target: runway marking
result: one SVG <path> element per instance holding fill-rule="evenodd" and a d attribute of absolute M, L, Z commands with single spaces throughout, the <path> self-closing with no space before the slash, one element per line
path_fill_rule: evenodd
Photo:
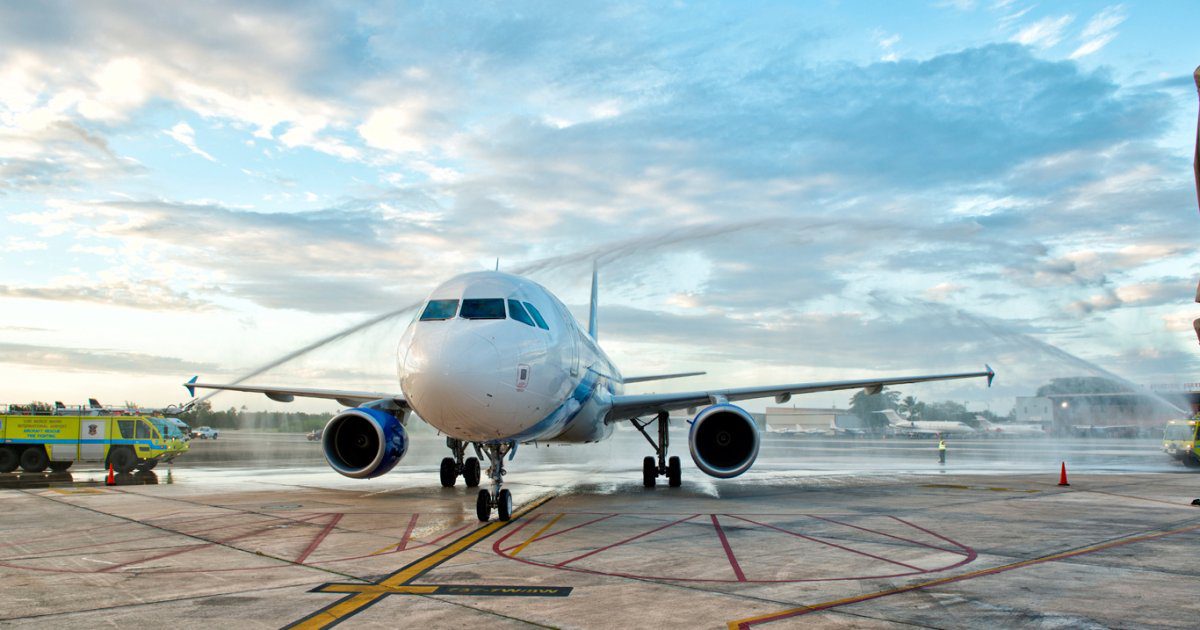
<path fill-rule="evenodd" d="M 413 582 L 438 566 L 464 552 L 491 535 L 515 522 L 522 521 L 517 531 L 529 522 L 523 518 L 555 497 L 551 495 L 534 500 L 515 513 L 510 521 L 493 521 L 485 524 L 405 566 L 377 582 L 351 583 L 327 583 L 313 588 L 309 592 L 346 594 L 343 598 L 285 627 L 309 630 L 316 630 L 331 627 L 365 610 L 387 596 L 400 594 L 423 595 L 516 596 L 562 597 L 570 594 L 572 587 L 555 587 L 516 585 L 420 585 Z"/>
<path fill-rule="evenodd" d="M 821 520 L 906 542 L 920 548 L 958 556 L 957 560 L 944 559 L 945 565 L 925 568 L 796 532 L 737 514 L 696 514 L 663 524 L 555 564 L 531 557 L 518 556 L 511 552 L 519 547 L 528 555 L 533 555 L 525 548 L 541 545 L 553 537 L 609 518 L 631 516 L 626 513 L 611 513 L 597 519 L 593 519 L 572 527 L 535 536 L 519 544 L 505 544 L 511 539 L 518 539 L 517 534 L 535 519 L 531 519 L 498 539 L 492 546 L 493 552 L 503 557 L 533 566 L 611 577 L 693 583 L 750 583 L 755 584 L 848 581 L 905 577 L 951 570 L 973 562 L 978 557 L 974 549 L 912 523 L 891 517 L 896 523 L 947 542 L 958 551 L 877 530 L 823 518 Z M 723 535 L 722 548 L 734 574 L 733 578 L 709 578 L 686 575 L 649 575 L 606 569 L 594 569 L 578 562 L 599 553 L 637 540 L 677 524 L 691 520 L 699 516 L 708 516 L 718 534 L 719 540 Z M 903 567 L 905 571 L 891 574 L 815 577 L 802 577 L 778 579 L 753 579 L 753 567 L 746 567 L 736 556 L 720 518 L 735 518 L 749 524 L 743 531 L 762 536 L 768 530 L 784 533 L 829 547 L 869 558 L 873 560 Z M 644 554 L 677 554 L 679 549 L 661 549 L 650 544 Z M 813 516 L 793 513 L 784 515 L 793 518 Z M 571 548 L 579 545 L 576 541 L 565 543 Z M 627 525 L 616 526 L 619 531 L 626 531 Z M 578 515 L 582 513 L 570 512 L 562 516 Z M 886 515 L 873 515 L 880 519 Z"/>
<path fill-rule="evenodd" d="M 880 535 L 890 538 L 945 552 L 963 555 L 969 555 L 968 553 L 961 550 L 950 549 L 898 536 L 884 532 L 852 524 L 813 514 L 808 514 L 809 517 L 847 527 Z M 928 530 L 921 529 L 929 534 Z"/>
<path fill-rule="evenodd" d="M 716 514 L 711 514 L 711 519 L 715 529 L 732 569 L 739 582 L 746 582 L 746 577 L 737 561 L 725 534 L 719 522 Z"/>
<path fill-rule="evenodd" d="M 529 545 L 540 537 L 563 517 L 564 513 L 559 513 L 544 526 L 529 538 L 519 545 L 510 555 L 515 556 L 517 555 Z M 538 518 L 539 514 L 533 518 Z"/>
<path fill-rule="evenodd" d="M 732 517 L 762 527 L 766 528 L 814 542 L 832 547 L 845 551 L 861 555 L 910 569 L 916 572 L 923 573 L 927 570 L 915 566 L 862 551 L 807 535 L 794 532 L 772 525 L 767 524 L 737 516 Z"/>
<path fill-rule="evenodd" d="M 335 513 L 326 526 L 319 532 L 305 549 L 296 559 L 294 562 L 301 564 L 315 551 L 344 516 L 344 513 Z"/>
<path fill-rule="evenodd" d="M 573 562 L 628 543 L 673 526 L 691 520 L 701 515 L 699 514 L 692 515 L 669 523 L 640 534 L 633 536 L 612 544 L 595 549 L 581 555 L 559 563 L 553 566 L 562 567 Z"/>
<path fill-rule="evenodd" d="M 544 536 L 538 539 L 542 541 L 575 530 L 618 516 L 618 514 L 609 514 L 598 518 Z M 500 549 L 498 546 L 499 542 L 502 542 L 503 539 L 494 545 L 494 549 L 497 553 L 506 552 L 518 546 L 514 545 Z M 510 533 L 505 539 L 512 535 Z"/>
<path fill-rule="evenodd" d="M 798 607 L 764 615 L 731 621 L 726 625 L 731 630 L 747 630 L 753 626 L 796 617 L 816 612 L 922 589 L 926 589 L 948 584 L 1019 569 L 1038 564 L 1066 559 L 1144 541 L 1200 530 L 1200 523 L 1163 532 L 1141 535 L 1089 546 L 1074 550 L 1057 553 L 990 568 L 875 592 L 811 605 Z"/>

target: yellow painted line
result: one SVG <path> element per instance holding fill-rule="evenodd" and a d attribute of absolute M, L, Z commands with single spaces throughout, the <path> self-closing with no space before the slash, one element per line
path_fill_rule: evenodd
<path fill-rule="evenodd" d="M 515 549 L 509 556 L 515 556 L 518 554 L 534 541 L 540 537 L 556 523 L 560 519 L 563 517 L 564 513 L 560 513 L 556 516 L 540 529 L 532 536 L 517 547 Z"/>
<path fill-rule="evenodd" d="M 493 521 L 437 550 L 376 584 L 328 585 L 321 590 L 328 592 L 346 592 L 355 594 L 331 605 L 307 618 L 285 627 L 291 629 L 318 630 L 332 626 L 355 614 L 391 593 L 421 593 L 415 590 L 423 587 L 404 584 L 419 575 L 469 548 L 498 530 L 526 515 L 554 497 L 550 495 L 534 501 L 514 514 L 509 522 Z"/>
<path fill-rule="evenodd" d="M 402 543 L 393 543 L 367 555 L 372 556 L 381 554 L 398 548 Z"/>
<path fill-rule="evenodd" d="M 305 630 L 320 630 L 341 621 L 344 617 L 358 612 L 363 608 L 372 604 L 387 594 L 383 592 L 377 593 L 361 593 L 338 602 L 333 605 L 302 621 L 296 623 L 287 627 Z"/>
<path fill-rule="evenodd" d="M 1032 565 L 1059 560 L 1135 543 L 1198 530 L 1200 525 L 1192 525 L 1171 530 L 1120 539 L 1086 547 L 961 574 L 851 597 L 783 610 L 768 614 L 731 621 L 727 625 L 729 630 L 748 628 L 756 623 L 776 621 L 806 613 L 829 609 L 915 590 L 929 588 L 982 576 L 1004 572 Z"/>
<path fill-rule="evenodd" d="M 387 594 L 391 593 L 408 594 L 430 594 L 436 591 L 439 586 L 435 585 L 422 586 L 412 585 L 406 585 L 390 587 L 379 584 L 330 584 L 320 588 L 321 592 L 338 593 L 378 593 Z"/>

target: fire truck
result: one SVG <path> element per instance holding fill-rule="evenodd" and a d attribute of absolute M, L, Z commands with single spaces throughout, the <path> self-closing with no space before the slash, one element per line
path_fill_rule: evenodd
<path fill-rule="evenodd" d="M 0 405 L 0 473 L 13 472 L 19 467 L 26 472 L 65 471 L 76 462 L 102 463 L 106 469 L 110 464 L 116 473 L 127 473 L 134 470 L 149 471 L 159 463 L 172 460 L 188 450 L 188 445 L 179 429 L 161 418 L 131 410 L 112 410 L 93 405 L 88 407 L 68 407 L 59 403 L 54 407 L 39 405 Z"/>

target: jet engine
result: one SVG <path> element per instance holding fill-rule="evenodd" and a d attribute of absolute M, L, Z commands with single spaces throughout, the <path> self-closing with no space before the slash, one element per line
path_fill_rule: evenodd
<path fill-rule="evenodd" d="M 377 477 L 390 471 L 407 452 L 408 439 L 402 423 L 396 416 L 381 410 L 358 407 L 344 410 L 336 415 L 327 423 L 321 438 L 324 456 L 331 467 L 344 476 L 363 479 Z"/>
<path fill-rule="evenodd" d="M 693 460 L 698 468 L 710 476 L 721 478 L 730 478 L 738 476 L 750 468 L 758 455 L 760 440 L 758 428 L 752 417 L 740 407 L 725 403 L 711 406 L 700 411 L 692 421 L 689 436 L 689 447 Z"/>

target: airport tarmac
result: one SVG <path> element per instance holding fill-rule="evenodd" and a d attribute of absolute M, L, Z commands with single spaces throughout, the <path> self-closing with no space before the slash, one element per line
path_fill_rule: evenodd
<path fill-rule="evenodd" d="M 642 488 L 639 462 L 649 449 L 635 433 L 593 446 L 521 448 L 506 477 L 520 509 L 512 522 L 481 524 L 474 518 L 474 491 L 440 488 L 434 463 L 446 452 L 434 435 L 416 438 L 411 457 L 391 474 L 369 482 L 342 478 L 321 465 L 318 446 L 295 436 L 241 433 L 194 443 L 189 458 L 149 474 L 122 476 L 117 487 L 105 487 L 100 469 L 82 469 L 67 475 L 2 475 L 0 486 L 5 515 L 0 521 L 0 626 L 169 625 L 176 627 L 399 627 L 452 627 L 485 623 L 492 627 L 791 627 L 814 624 L 842 627 L 1178 627 L 1192 625 L 1200 612 L 1196 552 L 1200 529 L 1200 476 L 1169 461 L 1153 440 L 953 440 L 947 465 L 939 466 L 930 440 L 818 440 L 767 435 L 760 464 L 742 478 L 718 482 L 687 466 L 683 436 L 673 441 L 686 463 L 682 488 Z M 1057 486 L 1060 458 L 1070 467 L 1070 487 Z M 253 460 L 229 461 L 228 454 L 259 452 Z"/>

